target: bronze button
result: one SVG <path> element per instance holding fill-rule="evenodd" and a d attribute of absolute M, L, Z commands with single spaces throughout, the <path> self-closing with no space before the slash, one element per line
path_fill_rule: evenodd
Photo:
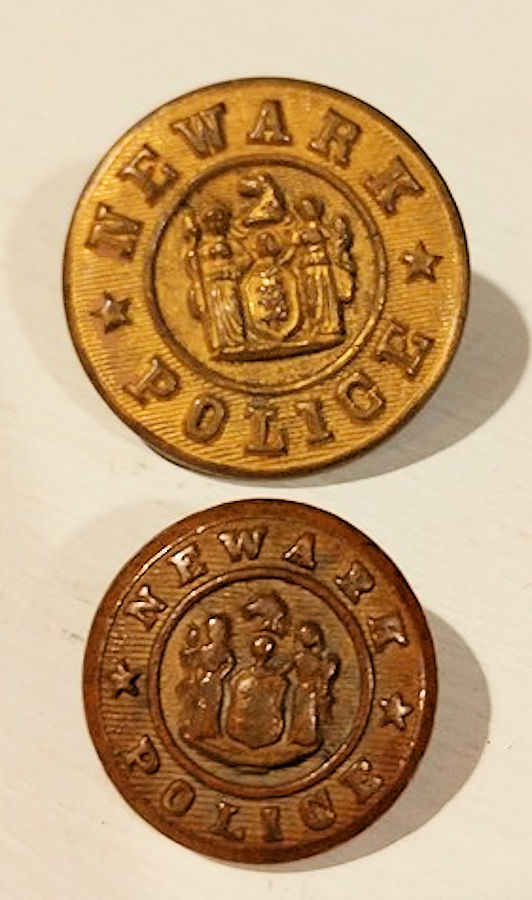
<path fill-rule="evenodd" d="M 383 813 L 407 784 L 428 742 L 436 700 L 436 673 L 433 647 L 425 618 L 409 586 L 391 560 L 361 532 L 330 514 L 299 503 L 271 500 L 245 500 L 212 508 L 177 522 L 148 543 L 118 574 L 96 614 L 86 649 L 84 680 L 85 707 L 91 735 L 109 776 L 132 807 L 163 833 L 187 846 L 216 857 L 247 862 L 283 861 L 314 854 L 354 835 Z"/>

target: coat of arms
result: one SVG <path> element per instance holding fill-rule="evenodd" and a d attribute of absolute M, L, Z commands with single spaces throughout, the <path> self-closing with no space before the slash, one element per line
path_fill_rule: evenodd
<path fill-rule="evenodd" d="M 233 622 L 223 614 L 211 615 L 202 624 L 189 627 L 185 645 L 180 653 L 182 676 L 176 686 L 181 708 L 180 733 L 183 740 L 208 756 L 247 769 L 275 768 L 296 762 L 314 753 L 323 742 L 323 730 L 330 718 L 334 700 L 332 685 L 339 672 L 340 659 L 326 648 L 322 629 L 317 622 L 305 621 L 292 625 L 287 605 L 275 591 L 252 596 L 241 612 L 243 620 L 251 623 L 249 646 L 241 659 L 236 656 L 232 639 Z"/>
<path fill-rule="evenodd" d="M 194 317 L 201 320 L 210 352 L 214 359 L 235 360 L 269 359 L 320 350 L 340 343 L 345 337 L 342 305 L 352 301 L 355 295 L 357 266 L 353 253 L 354 234 L 347 215 L 329 212 L 319 197 L 306 194 L 289 203 L 284 192 L 269 173 L 260 172 L 243 177 L 238 184 L 242 205 L 235 214 L 226 204 L 214 203 L 199 216 L 192 206 L 187 207 L 184 217 L 184 235 L 187 247 L 185 261 L 190 283 L 189 306 Z"/>

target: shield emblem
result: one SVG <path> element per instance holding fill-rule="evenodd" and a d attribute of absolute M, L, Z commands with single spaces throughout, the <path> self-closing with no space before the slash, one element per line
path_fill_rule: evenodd
<path fill-rule="evenodd" d="M 301 314 L 296 281 L 293 275 L 286 269 L 274 263 L 266 266 L 259 260 L 243 279 L 241 289 L 246 311 L 246 318 L 249 332 L 264 340 L 265 338 L 270 342 L 282 342 L 298 328 Z"/>
<path fill-rule="evenodd" d="M 232 686 L 232 693 L 227 715 L 227 733 L 233 739 L 254 749 L 270 745 L 278 741 L 284 729 L 284 701 L 288 686 L 286 678 L 282 675 L 268 672 L 247 670 L 237 675 Z"/>

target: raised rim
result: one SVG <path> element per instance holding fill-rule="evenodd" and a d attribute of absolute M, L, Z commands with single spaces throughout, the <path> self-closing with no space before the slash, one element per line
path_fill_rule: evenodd
<path fill-rule="evenodd" d="M 462 220 L 456 204 L 447 184 L 438 169 L 423 149 L 402 126 L 367 102 L 344 91 L 304 79 L 258 76 L 226 80 L 189 91 L 160 105 L 143 117 L 123 134 L 111 147 L 93 170 L 80 194 L 69 225 L 63 258 L 63 298 L 67 322 L 76 352 L 91 382 L 113 412 L 154 450 L 170 461 L 200 472 L 249 479 L 297 477 L 324 470 L 348 461 L 367 452 L 408 423 L 431 397 L 447 373 L 461 338 L 468 309 L 471 278 L 468 245 Z M 118 406 L 112 398 L 108 397 L 98 381 L 86 354 L 77 338 L 74 318 L 70 313 L 70 284 L 67 270 L 70 259 L 70 240 L 79 203 L 92 186 L 105 162 L 133 133 L 153 116 L 161 112 L 179 100 L 192 97 L 214 89 L 220 89 L 250 83 L 261 83 L 271 85 L 298 85 L 318 88 L 334 96 L 339 96 L 358 103 L 385 123 L 416 150 L 433 173 L 442 190 L 448 204 L 458 241 L 464 256 L 464 290 L 456 320 L 454 338 L 443 361 L 439 372 L 418 402 L 409 409 L 398 422 L 392 423 L 383 431 L 368 441 L 362 448 L 350 450 L 340 454 L 332 459 L 315 464 L 286 466 L 282 471 L 250 471 L 234 465 L 199 460 L 181 448 L 176 447 L 157 437 Z"/>
<path fill-rule="evenodd" d="M 149 823 L 175 842 L 209 856 L 237 862 L 262 863 L 285 862 L 317 854 L 341 843 L 368 827 L 392 805 L 411 779 L 427 747 L 433 726 L 438 691 L 435 650 L 426 618 L 412 589 L 391 558 L 373 541 L 361 531 L 336 515 L 303 503 L 292 501 L 257 498 L 224 503 L 190 515 L 166 528 L 144 545 L 123 567 L 111 583 L 95 614 L 87 640 L 83 666 L 83 691 L 86 722 L 95 748 L 107 774 L 126 802 Z M 234 516 L 236 507 L 240 515 L 256 514 L 266 504 L 272 515 L 288 516 L 292 510 L 305 514 L 309 522 L 336 532 L 348 539 L 354 536 L 361 539 L 391 573 L 398 591 L 409 604 L 409 611 L 416 629 L 425 672 L 427 699 L 423 707 L 417 740 L 393 785 L 381 800 L 356 823 L 351 824 L 329 836 L 322 836 L 320 843 L 301 841 L 297 847 L 277 847 L 269 851 L 267 846 L 259 852 L 252 848 L 228 846 L 215 853 L 209 853 L 207 837 L 202 833 L 175 837 L 166 822 L 149 801 L 137 794 L 133 801 L 131 787 L 114 764 L 114 756 L 102 726 L 98 703 L 100 660 L 106 639 L 109 616 L 114 613 L 134 576 L 144 572 L 154 557 L 160 555 L 178 536 L 182 539 L 201 526 L 208 526 L 229 511 Z"/>

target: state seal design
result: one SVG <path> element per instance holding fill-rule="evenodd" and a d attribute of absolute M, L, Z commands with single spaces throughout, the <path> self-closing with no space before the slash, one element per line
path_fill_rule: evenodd
<path fill-rule="evenodd" d="M 171 460 L 219 474 L 270 476 L 303 473 L 346 459 L 371 447 L 408 419 L 431 394 L 450 361 L 461 334 L 468 294 L 468 254 L 458 212 L 443 181 L 422 151 L 398 126 L 363 102 L 329 88 L 285 79 L 251 79 L 207 87 L 162 106 L 127 133 L 105 157 L 83 192 L 73 218 L 65 254 L 64 275 L 66 310 L 75 346 L 93 382 L 113 409 L 154 448 Z"/>
<path fill-rule="evenodd" d="M 108 774 L 132 807 L 167 836 L 189 847 L 223 858 L 258 862 L 292 859 L 316 853 L 356 834 L 382 813 L 405 787 L 428 742 L 436 699 L 435 659 L 430 635 L 418 602 L 394 565 L 370 540 L 345 522 L 311 507 L 283 501 L 251 500 L 226 504 L 185 519 L 158 535 L 123 568 L 109 589 L 95 617 L 86 649 L 84 680 L 85 706 L 90 732 Z"/>

